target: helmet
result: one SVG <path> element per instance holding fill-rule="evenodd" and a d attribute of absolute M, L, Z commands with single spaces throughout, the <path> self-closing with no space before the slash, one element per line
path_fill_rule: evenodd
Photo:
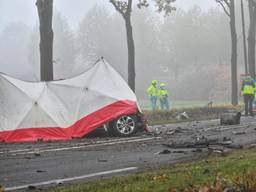
<path fill-rule="evenodd" d="M 156 80 L 152 80 L 151 84 L 152 82 L 152 85 L 155 85 L 159 82 Z"/>
<path fill-rule="evenodd" d="M 245 78 L 246 83 L 247 82 L 252 81 L 252 79 L 250 75 L 247 75 Z"/>
<path fill-rule="evenodd" d="M 167 85 L 165 83 L 161 83 L 160 86 L 161 87 L 165 87 Z"/>

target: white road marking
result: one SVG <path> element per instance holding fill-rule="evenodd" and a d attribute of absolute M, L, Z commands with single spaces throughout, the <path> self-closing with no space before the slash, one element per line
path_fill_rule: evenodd
<path fill-rule="evenodd" d="M 68 178 L 62 179 L 51 180 L 43 182 L 33 183 L 27 185 L 23 185 L 19 186 L 9 187 L 5 188 L 5 191 L 11 191 L 25 189 L 29 187 L 29 186 L 40 187 L 38 186 L 43 186 L 47 185 L 56 184 L 73 181 L 78 180 L 80 180 L 93 177 L 106 175 L 113 174 L 130 171 L 136 170 L 139 168 L 135 167 L 129 167 L 127 168 L 118 169 L 107 171 L 99 172 L 85 175 Z"/>
<path fill-rule="evenodd" d="M 102 143 L 106 143 L 111 141 L 112 142 L 117 141 L 128 140 L 140 138 L 142 137 L 130 137 L 128 138 L 122 138 L 107 140 L 100 141 L 90 142 L 81 142 L 75 143 L 71 146 L 87 145 Z M 8 150 L 4 151 L 0 151 L 0 155 L 1 154 L 7 153 L 7 154 L 19 152 L 33 151 L 37 151 L 43 149 L 49 149 L 56 148 L 56 146 L 48 146 L 50 147 L 40 148 L 32 148 L 34 149 L 29 148 L 14 150 L 6 151 Z"/>
<path fill-rule="evenodd" d="M 105 143 L 119 141 L 125 141 L 133 139 L 138 139 L 142 137 L 130 137 L 128 138 L 123 138 L 107 140 L 91 142 L 81 142 L 75 143 L 72 145 L 70 146 L 72 146 L 89 145 L 101 143 Z M 0 150 L 0 154 L 8 154 L 13 153 L 20 152 L 35 151 L 33 152 L 40 150 L 38 151 L 45 149 L 43 150 L 49 149 L 53 149 L 58 147 L 56 146 L 47 146 L 49 147 L 33 148 L 27 148 L 23 149 L 13 150 L 7 151 L 9 150 L 1 151 Z"/>
<path fill-rule="evenodd" d="M 120 144 L 130 143 L 137 142 L 147 141 L 155 139 L 159 139 L 163 137 L 152 137 L 148 138 L 141 138 L 128 140 L 124 140 L 109 142 L 99 143 L 87 145 L 76 146 L 64 147 L 59 148 L 41 149 L 35 149 L 32 151 L 27 151 L 9 154 L 12 155 L 22 155 L 38 153 L 52 152 L 63 151 L 74 149 L 79 149 L 91 147 L 107 146 L 111 145 Z"/>

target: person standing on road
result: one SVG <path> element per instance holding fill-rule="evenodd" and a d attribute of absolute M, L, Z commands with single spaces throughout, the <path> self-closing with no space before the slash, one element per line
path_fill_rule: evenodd
<path fill-rule="evenodd" d="M 157 80 L 154 80 L 150 83 L 152 84 L 148 87 L 147 91 L 151 104 L 153 110 L 154 112 L 157 108 L 157 101 L 158 91 L 157 84 L 158 84 Z"/>
<path fill-rule="evenodd" d="M 167 89 L 166 90 L 166 85 L 163 83 L 161 83 L 160 86 L 159 94 L 160 102 L 161 109 L 164 110 L 164 109 L 169 110 L 169 104 L 168 97 L 169 93 Z"/>
<path fill-rule="evenodd" d="M 242 85 L 241 92 L 244 98 L 245 110 L 245 116 L 248 116 L 249 113 L 252 117 L 253 115 L 253 108 L 254 94 L 255 90 L 254 90 L 255 88 L 254 81 L 249 75 L 247 76 L 246 76 L 244 80 Z"/>

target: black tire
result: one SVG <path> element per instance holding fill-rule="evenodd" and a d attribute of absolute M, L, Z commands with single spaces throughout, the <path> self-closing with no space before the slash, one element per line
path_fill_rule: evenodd
<path fill-rule="evenodd" d="M 126 137 L 130 136 L 134 134 L 138 131 L 137 120 L 135 116 L 133 115 L 124 115 L 115 120 L 110 123 L 109 128 L 109 133 L 117 136 Z"/>

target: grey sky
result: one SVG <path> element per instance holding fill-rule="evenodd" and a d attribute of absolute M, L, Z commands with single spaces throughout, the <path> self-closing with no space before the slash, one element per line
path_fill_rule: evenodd
<path fill-rule="evenodd" d="M 37 21 L 37 11 L 35 5 L 35 0 L 0 0 L 0 11 L 1 15 L 0 20 L 0 30 L 2 30 L 8 23 L 13 22 L 17 22 L 21 21 L 26 24 L 30 26 L 34 25 Z M 54 7 L 64 15 L 66 16 L 71 26 L 76 27 L 79 22 L 89 8 L 96 4 L 101 4 L 109 8 L 109 9 L 113 9 L 108 0 L 54 0 Z M 182 8 L 187 9 L 195 4 L 200 5 L 203 9 L 207 9 L 213 6 L 217 6 L 214 0 L 178 0 L 176 4 L 178 8 Z"/>

